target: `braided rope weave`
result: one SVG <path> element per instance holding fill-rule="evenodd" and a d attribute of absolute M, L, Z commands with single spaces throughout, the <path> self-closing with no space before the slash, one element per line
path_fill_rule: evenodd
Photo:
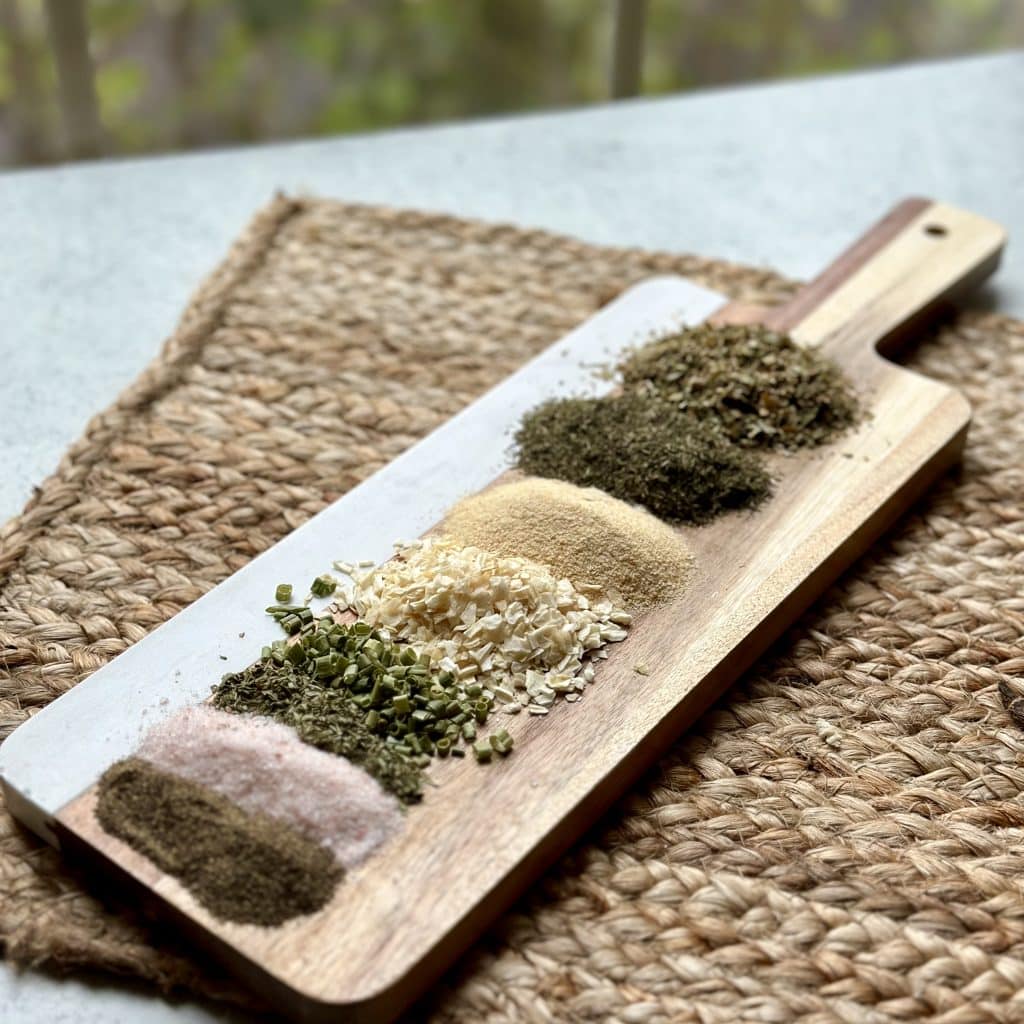
<path fill-rule="evenodd" d="M 916 353 L 918 368 L 962 387 L 977 409 L 965 467 L 832 591 L 621 807 L 465 960 L 428 1007 L 441 1022 L 612 1021 L 624 1024 L 926 1020 L 946 1024 L 1024 1020 L 1024 740 L 999 700 L 1024 667 L 1024 325 L 1000 317 L 966 313 Z M 159 359 L 111 409 L 97 417 L 26 509 L 0 532 L 0 729 L 3 733 L 119 653 L 407 447 L 628 285 L 653 273 L 681 273 L 737 298 L 776 302 L 791 290 L 774 275 L 693 258 L 598 247 L 537 231 L 323 201 L 278 199 L 261 213 L 196 296 Z M 0 813 L 0 938 L 11 961 L 108 969 L 226 999 L 246 998 L 158 930 L 97 902 L 58 860 Z"/>

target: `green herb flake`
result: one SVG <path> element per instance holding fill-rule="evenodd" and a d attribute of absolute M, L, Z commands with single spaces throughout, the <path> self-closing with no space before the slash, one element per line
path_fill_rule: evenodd
<path fill-rule="evenodd" d="M 337 587 L 337 581 L 332 577 L 326 574 L 316 577 L 311 584 L 310 590 L 313 596 L 319 598 L 325 598 L 334 594 Z"/>

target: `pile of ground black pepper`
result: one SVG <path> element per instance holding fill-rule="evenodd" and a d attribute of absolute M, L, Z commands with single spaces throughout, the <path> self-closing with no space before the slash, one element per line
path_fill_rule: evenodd
<path fill-rule="evenodd" d="M 722 326 L 702 324 L 636 349 L 619 367 L 626 390 L 654 398 L 702 420 L 713 420 L 733 443 L 747 447 L 793 450 L 822 445 L 852 425 L 858 417 L 858 403 L 849 384 L 836 365 L 816 351 L 796 344 L 791 338 L 760 325 Z"/>
<path fill-rule="evenodd" d="M 292 918 L 320 910 L 331 897 L 344 872 L 328 849 L 306 838 L 286 824 L 260 814 L 247 814 L 225 797 L 204 786 L 164 772 L 137 757 L 116 762 L 100 779 L 96 815 L 102 827 L 181 881 L 205 908 L 222 920 L 273 927 Z"/>
<path fill-rule="evenodd" d="M 640 394 L 628 393 L 599 399 L 577 398 L 550 400 L 525 415 L 515 436 L 519 468 L 532 475 L 561 479 L 584 487 L 594 486 L 616 497 L 645 507 L 663 519 L 672 523 L 703 524 L 725 511 L 755 506 L 770 493 L 770 478 L 757 458 L 724 438 L 714 426 Z"/>
<path fill-rule="evenodd" d="M 318 680 L 305 664 L 296 665 L 288 661 L 278 662 L 272 657 L 265 657 L 242 672 L 226 675 L 213 691 L 212 704 L 223 710 L 267 716 L 293 728 L 303 741 L 330 753 L 344 757 L 365 770 L 404 803 L 419 801 L 422 793 L 422 769 L 416 761 L 376 734 L 366 724 L 366 712 L 358 707 L 347 690 L 334 684 L 334 677 Z"/>

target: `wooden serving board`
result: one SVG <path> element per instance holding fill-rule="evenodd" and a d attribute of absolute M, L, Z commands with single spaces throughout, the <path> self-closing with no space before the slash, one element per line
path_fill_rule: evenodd
<path fill-rule="evenodd" d="M 970 418 L 968 403 L 957 391 L 889 363 L 876 351 L 957 291 L 975 284 L 995 269 L 1005 238 L 999 226 L 943 204 L 908 199 L 787 306 L 767 313 L 723 304 L 720 297 L 675 278 L 642 283 L 425 441 L 23 726 L 0 751 L 5 791 L 13 813 L 66 851 L 106 870 L 121 897 L 138 900 L 162 912 L 295 1020 L 387 1021 L 425 991 L 497 915 L 586 829 L 760 653 L 960 455 Z M 525 410 L 549 394 L 582 389 L 576 363 L 618 353 L 631 342 L 710 315 L 721 323 L 763 319 L 835 358 L 854 383 L 869 414 L 855 432 L 816 452 L 772 458 L 776 495 L 756 512 L 730 515 L 706 527 L 681 530 L 697 558 L 697 576 L 681 598 L 637 616 L 628 639 L 614 647 L 580 703 L 556 705 L 547 717 L 501 716 L 517 743 L 513 756 L 483 768 L 470 759 L 437 761 L 424 802 L 409 810 L 403 832 L 347 877 L 326 909 L 271 930 L 214 920 L 177 882 L 97 827 L 93 785 L 107 765 L 132 751 L 145 727 L 181 706 L 201 700 L 224 671 L 242 668 L 274 631 L 261 614 L 278 580 L 310 578 L 338 557 L 384 559 L 390 541 L 424 532 L 458 496 L 481 487 L 506 468 L 507 431 Z"/>

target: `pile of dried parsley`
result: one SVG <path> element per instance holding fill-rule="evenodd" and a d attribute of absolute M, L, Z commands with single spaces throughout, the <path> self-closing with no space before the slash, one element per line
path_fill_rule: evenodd
<path fill-rule="evenodd" d="M 754 507 L 770 493 L 770 478 L 755 450 L 794 450 L 822 445 L 856 422 L 859 407 L 850 386 L 837 366 L 816 352 L 799 347 L 789 337 L 760 326 L 714 326 L 704 324 L 642 346 L 621 364 L 622 392 L 600 399 L 571 398 L 549 401 L 525 415 L 515 436 L 519 469 L 532 474 L 597 487 L 621 499 L 640 504 L 669 522 L 700 525 L 728 510 Z"/>
<path fill-rule="evenodd" d="M 418 763 L 374 733 L 367 725 L 365 714 L 353 704 L 347 692 L 320 681 L 304 667 L 263 659 L 241 672 L 226 675 L 214 690 L 212 704 L 222 710 L 269 717 L 293 728 L 303 741 L 330 753 L 344 757 L 370 774 L 386 789 L 405 803 L 419 800 L 422 789 L 422 772 Z"/>

